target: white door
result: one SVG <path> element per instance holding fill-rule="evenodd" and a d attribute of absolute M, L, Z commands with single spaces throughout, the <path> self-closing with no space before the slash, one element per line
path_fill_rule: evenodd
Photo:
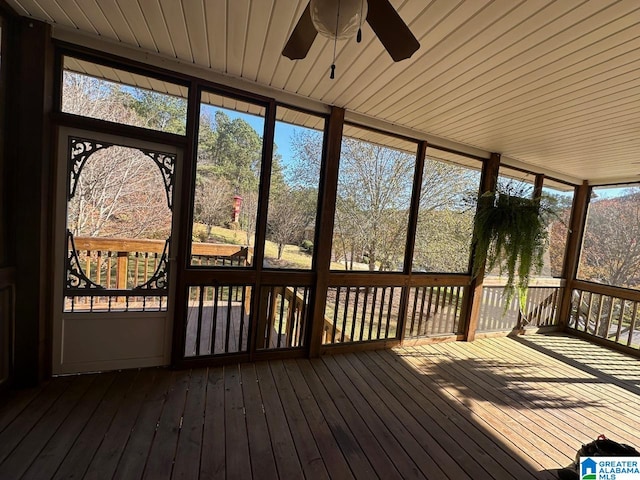
<path fill-rule="evenodd" d="M 175 276 L 173 238 L 177 239 L 176 226 L 179 207 L 174 200 L 179 198 L 178 192 L 181 152 L 177 147 L 146 142 L 135 139 L 61 127 L 59 134 L 55 247 L 56 256 L 53 373 L 58 374 L 165 365 L 170 363 Z"/>

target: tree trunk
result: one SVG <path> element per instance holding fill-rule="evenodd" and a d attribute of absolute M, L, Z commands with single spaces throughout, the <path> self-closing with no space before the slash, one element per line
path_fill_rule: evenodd
<path fill-rule="evenodd" d="M 369 254 L 369 271 L 373 272 L 374 270 L 375 272 L 376 258 L 375 253 L 372 251 L 370 251 Z"/>

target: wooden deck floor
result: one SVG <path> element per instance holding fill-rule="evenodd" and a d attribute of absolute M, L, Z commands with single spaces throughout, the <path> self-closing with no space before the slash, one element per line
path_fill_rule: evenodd
<path fill-rule="evenodd" d="M 150 369 L 58 378 L 39 389 L 16 392 L 0 403 L 0 479 L 94 478 L 125 479 L 213 478 L 248 479 L 347 478 L 506 479 L 555 478 L 551 470 L 569 464 L 579 446 L 601 434 L 640 447 L 640 362 L 571 337 L 538 335 L 516 339 L 497 338 L 384 351 L 331 356 L 310 360 L 289 360 L 180 371 Z"/>

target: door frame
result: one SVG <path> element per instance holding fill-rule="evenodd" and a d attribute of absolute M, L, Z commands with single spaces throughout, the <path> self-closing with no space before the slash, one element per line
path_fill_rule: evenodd
<path fill-rule="evenodd" d="M 176 255 L 178 244 L 181 209 L 181 190 L 184 153 L 182 146 L 163 142 L 142 140 L 122 134 L 117 135 L 59 125 L 56 136 L 58 141 L 54 217 L 54 258 L 52 352 L 52 374 L 61 374 L 167 365 L 171 364 L 173 325 L 177 280 Z M 124 312 L 64 312 L 64 286 L 66 279 L 66 263 L 67 239 L 67 183 L 69 174 L 68 153 L 70 136 L 77 136 L 125 147 L 143 149 L 177 155 L 173 174 L 171 238 L 167 260 L 169 276 L 166 310 L 151 312 L 136 311 Z M 111 335 L 113 339 L 125 342 L 119 347 L 120 351 L 112 345 L 114 357 L 108 358 L 92 352 L 92 348 L 103 346 L 105 335 Z M 147 338 L 150 322 L 155 322 L 156 337 L 152 339 Z M 94 321 L 95 333 L 101 338 L 87 338 L 92 332 L 88 324 Z M 131 355 L 136 344 L 141 345 L 139 356 Z M 86 341 L 86 345 L 69 344 L 73 339 Z M 123 331 L 113 328 L 114 322 L 129 331 Z M 127 346 L 127 342 L 134 342 Z"/>

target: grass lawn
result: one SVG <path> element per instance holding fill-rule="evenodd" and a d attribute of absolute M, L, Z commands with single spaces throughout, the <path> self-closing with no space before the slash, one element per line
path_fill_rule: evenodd
<path fill-rule="evenodd" d="M 298 245 L 285 245 L 281 261 L 277 259 L 278 248 L 276 243 L 267 240 L 265 247 L 265 257 L 271 266 L 275 268 L 311 269 L 312 255 L 302 251 Z M 215 242 L 242 245 L 246 245 L 246 233 L 241 230 L 233 230 L 222 227 L 214 226 L 211 230 L 211 237 Z M 201 224 L 195 224 L 193 235 L 195 242 L 200 236 L 204 236 L 207 228 Z M 345 270 L 344 263 L 338 262 L 331 262 L 331 270 Z M 361 264 L 354 264 L 354 270 L 368 270 L 368 266 Z"/>

